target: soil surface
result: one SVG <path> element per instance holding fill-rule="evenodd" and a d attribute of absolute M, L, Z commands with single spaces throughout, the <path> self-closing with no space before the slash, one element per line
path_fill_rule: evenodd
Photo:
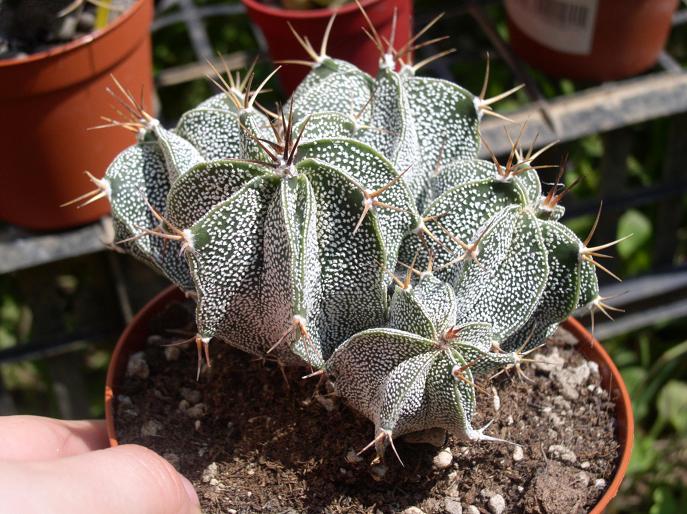
<path fill-rule="evenodd" d="M 131 357 L 125 382 L 115 400 L 118 441 L 144 445 L 163 455 L 196 486 L 205 513 L 388 513 L 405 511 L 409 514 L 434 513 L 580 513 L 589 511 L 611 480 L 617 461 L 618 445 L 614 437 L 614 405 L 600 385 L 597 365 L 586 361 L 574 348 L 577 341 L 561 329 L 523 370 L 525 378 L 513 370 L 481 385 L 474 427 L 480 427 L 494 419 L 485 433 L 516 443 L 466 443 L 438 434 L 425 434 L 423 439 L 434 439 L 434 446 L 400 440 L 395 444 L 406 467 L 402 467 L 389 450 L 383 464 L 370 465 L 373 454 L 355 455 L 373 438 L 373 424 L 350 410 L 317 379 L 300 380 L 309 370 L 285 369 L 217 343 L 212 346 L 212 369 L 204 368 L 197 382 L 195 350 L 190 344 L 163 347 L 193 332 L 191 309 L 177 303 L 154 321 L 145 351 Z"/>

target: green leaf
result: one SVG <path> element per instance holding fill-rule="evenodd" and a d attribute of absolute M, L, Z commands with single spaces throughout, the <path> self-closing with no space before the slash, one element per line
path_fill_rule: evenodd
<path fill-rule="evenodd" d="M 634 235 L 619 243 L 617 247 L 619 255 L 625 259 L 629 259 L 651 240 L 652 228 L 650 220 L 640 211 L 634 209 L 630 209 L 621 216 L 618 222 L 618 238 L 627 236 L 629 233 Z"/>
<path fill-rule="evenodd" d="M 670 380 L 661 390 L 658 395 L 656 404 L 659 416 L 664 419 L 670 422 L 677 433 L 681 435 L 687 435 L 687 383 L 677 380 Z"/>

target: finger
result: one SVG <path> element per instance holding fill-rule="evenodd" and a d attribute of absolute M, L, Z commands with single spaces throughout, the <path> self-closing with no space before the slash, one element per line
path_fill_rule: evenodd
<path fill-rule="evenodd" d="M 104 422 L 99 420 L 77 421 L 69 421 L 33 416 L 9 416 L 0 418 L 0 460 L 47 460 L 76 455 L 109 446 Z"/>
<path fill-rule="evenodd" d="M 190 483 L 184 478 L 164 459 L 152 451 L 137 445 L 124 445 L 67 458 L 42 462 L 0 462 L 0 488 L 3 500 L 0 505 L 0 513 L 20 512 L 29 514 L 50 512 L 56 514 L 118 514 L 122 513 L 151 514 L 200 514 L 198 499 Z"/>

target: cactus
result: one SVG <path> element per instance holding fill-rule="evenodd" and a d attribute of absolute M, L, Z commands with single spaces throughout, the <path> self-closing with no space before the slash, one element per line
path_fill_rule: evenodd
<path fill-rule="evenodd" d="M 419 34 L 400 50 L 370 31 L 380 53 L 380 70 L 375 78 L 325 53 L 333 17 L 319 52 L 296 34 L 312 61 L 297 61 L 312 69 L 290 99 L 276 114 L 263 109 L 256 100 L 270 77 L 252 90 L 252 67 L 244 78 L 227 70 L 214 81 L 223 91 L 182 116 L 175 130 L 165 130 L 118 84 L 129 119 L 106 122 L 136 133 L 139 141 L 116 158 L 103 179 L 91 178 L 98 188 L 76 200 L 86 203 L 108 197 L 120 246 L 164 274 L 197 300 L 197 345 L 200 370 L 202 352 L 209 366 L 209 341 L 219 340 L 283 364 L 306 365 L 316 374 L 328 374 L 343 399 L 374 422 L 376 432 L 372 444 L 380 455 L 400 434 L 438 426 L 469 440 L 495 440 L 470 424 L 475 410 L 476 380 L 511 365 L 517 368 L 574 309 L 613 310 L 599 294 L 595 270 L 605 245 L 590 247 L 591 234 L 583 241 L 558 221 L 565 211 L 559 203 L 569 190 L 557 183 L 544 195 L 534 162 L 544 151 L 520 150 L 518 134 L 506 162 L 479 160 L 479 123 L 484 114 L 495 115 L 490 106 L 505 95 L 485 99 L 486 83 L 477 97 L 449 81 L 417 76 L 417 71 L 434 57 L 414 65 L 411 59 Z"/>

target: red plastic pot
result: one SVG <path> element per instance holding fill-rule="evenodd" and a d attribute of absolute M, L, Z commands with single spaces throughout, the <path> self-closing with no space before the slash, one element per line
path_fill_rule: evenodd
<path fill-rule="evenodd" d="M 0 154 L 2 158 L 0 177 L 0 220 L 37 230 L 63 229 L 93 221 L 108 213 L 110 208 L 106 201 L 100 201 L 83 208 L 60 208 L 61 204 L 94 188 L 84 174 L 86 169 L 100 178 L 116 154 L 134 142 L 134 137 L 126 131 L 117 129 L 86 130 L 90 127 L 102 124 L 101 115 L 117 117 L 111 106 L 114 102 L 105 89 L 113 86 L 111 74 L 138 96 L 142 92 L 144 105 L 149 108 L 152 104 L 152 58 L 149 32 L 153 14 L 153 0 L 140 0 L 106 28 L 67 44 L 20 59 L 0 60 Z"/>
<path fill-rule="evenodd" d="M 651 68 L 656 62 L 670 32 L 672 15 L 678 5 L 678 0 L 579 0 L 564 3 L 557 0 L 505 0 L 511 44 L 515 52 L 531 65 L 551 75 L 583 80 L 602 81 L 619 79 L 637 74 Z"/>
<path fill-rule="evenodd" d="M 307 55 L 291 32 L 287 23 L 290 23 L 299 34 L 308 38 L 315 48 L 319 50 L 326 26 L 332 14 L 336 11 L 337 15 L 328 44 L 328 55 L 349 61 L 365 71 L 373 75 L 378 71 L 379 53 L 375 46 L 361 29 L 368 26 L 360 10 L 355 3 L 349 3 L 337 9 L 290 10 L 267 6 L 258 0 L 242 0 L 253 23 L 259 27 L 266 39 L 272 61 L 292 59 L 309 60 Z M 400 47 L 411 37 L 413 10 L 412 0 L 362 0 L 361 3 L 380 35 L 389 39 L 391 32 L 394 9 L 397 9 L 397 23 L 395 39 L 395 47 Z M 306 75 L 308 68 L 298 65 L 286 65 L 279 71 L 279 78 L 286 94 L 290 94 Z"/>
<path fill-rule="evenodd" d="M 581 342 L 576 347 L 586 358 L 598 363 L 604 389 L 611 391 L 611 396 L 616 406 L 616 438 L 620 446 L 620 457 L 616 471 L 606 491 L 590 514 L 601 514 L 617 493 L 626 472 L 630 458 L 634 436 L 634 422 L 630 399 L 622 377 L 610 357 L 599 342 L 595 340 L 583 326 L 573 318 L 569 318 L 562 326 L 570 332 Z M 124 377 L 130 355 L 143 349 L 147 340 L 151 320 L 165 309 L 171 303 L 185 300 L 183 293 L 175 287 L 170 287 L 151 300 L 135 317 L 120 337 L 116 345 L 108 368 L 105 391 L 106 425 L 111 446 L 118 446 L 114 415 L 113 399 L 117 396 L 117 387 Z"/>

